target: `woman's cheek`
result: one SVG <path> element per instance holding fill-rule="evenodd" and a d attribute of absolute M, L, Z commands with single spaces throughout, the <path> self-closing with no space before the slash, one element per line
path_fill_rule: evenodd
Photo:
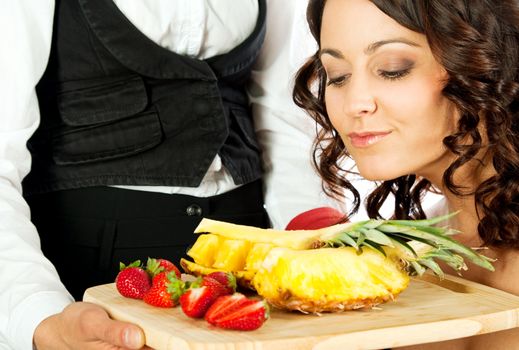
<path fill-rule="evenodd" d="M 345 115 L 341 112 L 342 110 L 342 100 L 339 94 L 335 92 L 330 93 L 326 93 L 325 100 L 328 116 L 334 128 L 342 135 L 345 129 L 346 119 Z"/>

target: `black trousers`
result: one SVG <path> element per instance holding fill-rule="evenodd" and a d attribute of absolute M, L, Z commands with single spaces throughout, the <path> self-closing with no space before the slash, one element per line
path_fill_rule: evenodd
<path fill-rule="evenodd" d="M 56 267 L 62 281 L 76 299 L 80 301 L 85 289 L 95 285 L 113 282 L 119 269 L 119 262 L 129 263 L 138 259 L 145 262 L 148 257 L 166 258 L 177 264 L 197 238 L 193 231 L 203 217 L 261 227 L 269 227 L 269 221 L 263 205 L 262 183 L 257 181 L 224 194 L 206 198 L 129 190 L 110 187 L 98 187 L 60 191 L 26 198 L 31 208 L 32 219 L 39 232 L 43 251 Z"/>

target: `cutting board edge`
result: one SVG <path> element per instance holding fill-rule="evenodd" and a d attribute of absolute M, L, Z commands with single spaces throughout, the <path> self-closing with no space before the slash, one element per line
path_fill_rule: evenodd
<path fill-rule="evenodd" d="M 370 330 L 359 331 L 331 336 L 318 343 L 311 348 L 313 350 L 341 350 L 347 348 L 353 350 L 370 350 L 423 344 L 433 342 L 445 341 L 488 333 L 495 331 L 518 327 L 518 323 L 508 328 L 498 327 L 486 327 L 481 323 L 485 323 L 486 318 L 495 316 L 495 313 L 474 318 L 445 320 L 443 321 L 414 324 Z M 519 309 L 516 309 L 516 316 L 519 316 Z M 501 311 L 500 313 L 507 313 L 510 311 Z M 370 338 L 369 342 L 365 341 Z"/>
<path fill-rule="evenodd" d="M 394 333 L 399 331 L 402 335 L 401 339 L 406 339 L 405 334 L 418 334 L 405 341 L 392 346 L 400 346 L 446 340 L 491 332 L 515 327 L 519 327 L 519 301 L 517 307 L 458 319 L 436 321 L 417 324 L 399 325 L 399 326 L 348 332 L 340 334 L 335 333 L 320 335 L 255 340 L 251 338 L 234 342 L 224 341 L 217 343 L 202 342 L 190 339 L 189 341 L 176 336 L 170 332 L 157 332 L 157 330 L 145 330 L 146 338 L 151 340 L 148 345 L 155 348 L 165 350 L 173 349 L 178 350 L 234 350 L 251 349 L 286 350 L 288 346 L 295 350 L 343 349 L 347 343 L 349 349 L 354 339 L 358 338 L 358 349 L 374 349 L 378 347 L 362 347 L 360 343 L 365 341 L 366 337 L 372 338 L 371 345 L 373 345 L 376 339 L 383 340 L 382 346 L 387 347 L 389 341 L 395 338 Z M 91 295 L 86 291 L 84 300 L 96 303 L 108 310 L 116 319 L 139 324 L 139 319 L 133 315 L 125 315 L 123 310 L 114 310 L 110 304 L 110 300 L 102 301 Z M 431 328 L 439 329 L 432 334 L 442 334 L 442 329 L 448 330 L 457 329 L 456 334 L 449 335 L 444 333 L 441 337 L 432 338 L 422 334 L 431 333 Z M 488 292 L 496 292 L 495 289 L 470 282 L 469 287 L 474 290 Z M 455 276 L 450 276 L 446 279 L 464 283 L 469 282 Z M 104 286 L 115 291 L 115 284 L 111 283 Z M 510 294 L 502 291 L 503 303 Z M 458 331 L 460 325 L 464 327 L 464 334 Z M 153 339 L 168 339 L 160 343 Z M 513 296 L 513 305 L 519 297 Z M 391 334 L 391 339 L 387 336 L 384 340 L 384 334 Z M 163 336 L 156 337 L 157 333 Z"/>

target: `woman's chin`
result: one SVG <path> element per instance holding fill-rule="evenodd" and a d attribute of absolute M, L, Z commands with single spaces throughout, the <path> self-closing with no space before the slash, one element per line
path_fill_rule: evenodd
<path fill-rule="evenodd" d="M 359 166 L 358 169 L 361 176 L 365 179 L 371 181 L 385 181 L 392 180 L 399 177 L 403 175 L 404 174 L 397 173 L 399 174 L 396 174 L 390 171 L 389 172 L 387 168 L 385 169 L 373 169 L 372 167 L 364 168 Z"/>

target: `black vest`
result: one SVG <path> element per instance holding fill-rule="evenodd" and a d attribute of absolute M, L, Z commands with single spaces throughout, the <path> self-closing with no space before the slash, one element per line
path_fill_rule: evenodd
<path fill-rule="evenodd" d="M 155 185 L 195 187 L 199 184 L 217 153 L 237 184 L 244 184 L 261 177 L 260 153 L 255 137 L 245 86 L 265 35 L 266 0 L 259 0 L 259 17 L 254 31 L 244 42 L 227 54 L 200 60 L 179 55 L 157 45 L 132 25 L 111 0 L 56 0 L 55 24 L 49 65 L 37 88 L 41 114 L 41 125 L 29 141 L 28 146 L 33 158 L 31 173 L 23 180 L 25 194 L 101 185 Z"/>

